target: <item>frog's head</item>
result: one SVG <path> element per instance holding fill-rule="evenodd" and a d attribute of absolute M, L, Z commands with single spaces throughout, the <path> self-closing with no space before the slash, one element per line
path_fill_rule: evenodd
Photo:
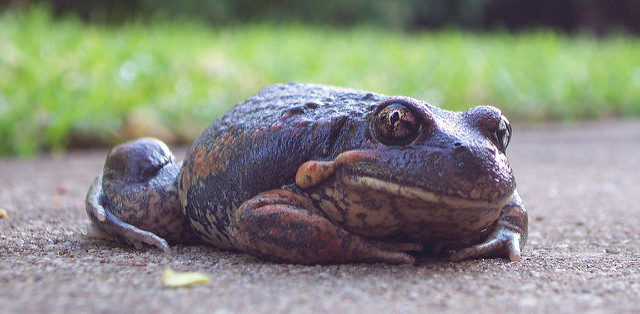
<path fill-rule="evenodd" d="M 423 190 L 426 195 L 431 193 L 433 198 L 491 202 L 499 202 L 511 196 L 515 188 L 515 181 L 505 154 L 511 135 L 511 127 L 509 122 L 497 108 L 486 106 L 476 107 L 463 112 L 452 112 L 433 107 L 409 98 L 394 97 L 382 102 L 368 116 L 368 136 L 373 145 L 369 148 L 344 152 L 336 158 L 336 167 L 341 168 L 345 179 L 355 186 L 360 185 L 379 188 L 390 193 L 397 191 L 399 187 Z"/>
<path fill-rule="evenodd" d="M 393 97 L 379 103 L 367 116 L 367 144 L 355 149 L 344 151 L 331 162 L 312 162 L 302 166 L 298 172 L 297 183 L 303 187 L 323 181 L 317 188 L 316 197 L 321 200 L 329 199 L 327 214 L 338 220 L 355 217 L 362 212 L 371 217 L 371 210 L 362 208 L 382 208 L 375 217 L 381 224 L 414 221 L 424 229 L 425 224 L 433 223 L 443 227 L 451 221 L 451 229 L 463 226 L 471 233 L 485 228 L 498 217 L 501 208 L 512 198 L 516 186 L 512 171 L 505 154 L 511 135 L 511 125 L 497 108 L 486 106 L 476 107 L 463 112 L 453 112 L 440 109 L 410 98 Z M 377 222 L 363 224 L 363 227 L 380 226 Z M 354 229 L 358 229 L 356 222 L 347 224 Z M 377 229 L 393 230 L 392 225 Z"/>

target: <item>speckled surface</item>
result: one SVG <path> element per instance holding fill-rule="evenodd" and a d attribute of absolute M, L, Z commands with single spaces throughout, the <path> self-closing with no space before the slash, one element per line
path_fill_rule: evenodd
<path fill-rule="evenodd" d="M 9 216 L 0 220 L 0 312 L 172 312 L 188 310 L 196 312 L 357 312 L 492 311 L 574 312 L 579 311 L 629 312 L 640 310 L 640 167 L 640 121 L 608 121 L 568 125 L 522 126 L 514 123 L 514 136 L 507 153 L 516 175 L 519 189 L 530 214 L 530 236 L 521 262 L 511 263 L 501 259 L 478 260 L 454 263 L 422 258 L 413 266 L 356 264 L 321 266 L 306 266 L 267 263 L 243 254 L 225 252 L 204 246 L 176 246 L 172 257 L 165 256 L 158 248 L 143 251 L 87 239 L 85 228 L 88 219 L 84 211 L 84 196 L 94 175 L 100 171 L 107 151 L 73 152 L 65 155 L 21 160 L 0 159 L 0 208 L 5 209 Z M 198 271 L 210 276 L 210 284 L 186 288 L 173 289 L 162 287 L 161 272 L 168 265 L 178 271 Z M 179 160 L 184 154 L 184 149 L 174 149 Z"/>

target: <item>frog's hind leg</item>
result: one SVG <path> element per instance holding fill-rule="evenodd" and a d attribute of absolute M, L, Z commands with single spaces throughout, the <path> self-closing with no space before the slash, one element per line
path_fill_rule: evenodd
<path fill-rule="evenodd" d="M 345 230 L 335 225 L 320 214 L 312 210 L 313 206 L 309 200 L 302 196 L 288 190 L 273 190 L 258 195 L 242 204 L 235 214 L 231 223 L 230 237 L 235 247 L 242 251 L 271 261 L 307 264 L 337 263 L 344 262 L 384 262 L 396 264 L 413 264 L 416 259 L 403 251 L 418 251 L 422 249 L 422 245 L 406 243 L 390 244 L 369 240 Z"/>
<path fill-rule="evenodd" d="M 93 238 L 119 241 L 123 240 L 139 249 L 142 249 L 142 242 L 159 248 L 167 254 L 171 254 L 170 248 L 167 242 L 162 238 L 150 232 L 142 230 L 124 222 L 109 211 L 105 209 L 101 203 L 101 196 L 102 174 L 94 180 L 90 188 L 85 201 L 87 214 L 91 220 L 88 226 L 88 235 Z"/>
<path fill-rule="evenodd" d="M 177 188 L 177 179 L 182 163 L 177 163 L 166 145 L 155 139 L 143 138 L 138 140 L 122 144 L 113 148 L 107 157 L 102 174 L 92 184 L 85 200 L 87 213 L 91 220 L 89 235 L 95 237 L 110 238 L 133 245 L 139 248 L 145 243 L 155 246 L 170 254 L 169 243 L 188 242 L 194 240 L 194 235 L 181 208 Z"/>

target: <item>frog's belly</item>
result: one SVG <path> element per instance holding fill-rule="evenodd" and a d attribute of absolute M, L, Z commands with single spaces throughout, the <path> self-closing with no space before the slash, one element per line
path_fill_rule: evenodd
<path fill-rule="evenodd" d="M 349 188 L 342 184 L 336 182 L 320 188 L 311 195 L 323 212 L 335 223 L 354 233 L 373 238 L 400 237 L 423 243 L 434 243 L 444 241 L 456 241 L 472 238 L 489 227 L 497 220 L 504 202 L 491 203 L 482 201 L 473 201 L 440 197 L 426 197 L 417 194 L 421 191 L 414 191 L 416 195 L 409 193 L 396 194 L 382 193 L 374 189 L 361 189 Z"/>

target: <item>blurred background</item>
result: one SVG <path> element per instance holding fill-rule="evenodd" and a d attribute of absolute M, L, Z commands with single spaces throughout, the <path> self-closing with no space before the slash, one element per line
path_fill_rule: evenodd
<path fill-rule="evenodd" d="M 593 119 L 636 118 L 640 116 L 640 3 L 636 0 L 405 0 L 395 1 L 335 0 L 279 1 L 219 0 L 113 0 L 109 1 L 55 0 L 46 1 L 0 0 L 0 155 L 21 155 L 109 145 L 140 136 L 155 136 L 170 143 L 188 144 L 216 117 L 266 85 L 293 81 L 344 86 L 393 95 L 411 96 L 450 110 L 464 110 L 475 105 L 493 105 L 502 109 L 515 124 Z"/>

